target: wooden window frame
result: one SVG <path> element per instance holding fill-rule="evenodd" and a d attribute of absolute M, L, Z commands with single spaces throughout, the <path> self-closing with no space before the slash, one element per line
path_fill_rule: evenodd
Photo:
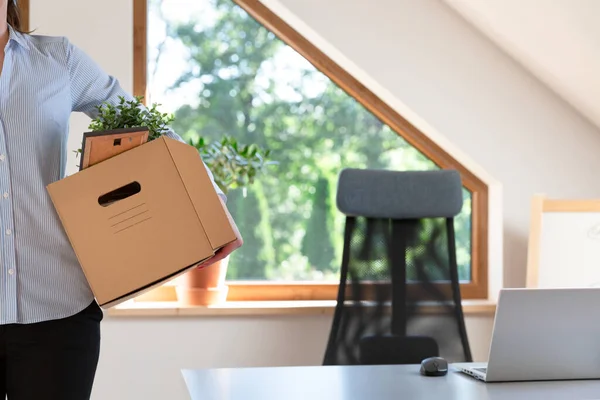
<path fill-rule="evenodd" d="M 486 299 L 488 295 L 488 212 L 489 205 L 488 188 L 485 183 L 386 103 L 258 0 L 232 0 L 266 28 L 305 58 L 319 70 L 414 147 L 423 153 L 442 169 L 455 169 L 460 173 L 463 185 L 472 192 L 471 249 L 471 282 L 461 284 L 461 294 L 463 299 Z M 228 282 L 229 290 L 228 301 L 290 301 L 333 300 L 337 299 L 338 283 L 288 282 L 284 283 L 270 282 Z M 133 0 L 133 69 L 134 95 L 147 97 L 147 0 Z M 21 2 L 27 4 L 28 0 Z"/>
<path fill-rule="evenodd" d="M 29 31 L 30 7 L 30 1 L 28 0 L 19 0 L 18 3 L 19 12 L 21 19 L 22 29 L 25 33 Z"/>

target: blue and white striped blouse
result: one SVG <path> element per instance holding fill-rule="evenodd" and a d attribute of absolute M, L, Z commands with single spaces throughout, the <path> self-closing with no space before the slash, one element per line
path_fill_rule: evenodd
<path fill-rule="evenodd" d="M 93 295 L 46 190 L 47 185 L 64 177 L 67 157 L 67 141 L 70 115 L 73 111 L 82 112 L 91 117 L 95 115 L 95 107 L 105 101 L 117 103 L 119 96 L 133 97 L 123 91 L 116 79 L 108 75 L 82 51 L 65 38 L 22 34 L 9 27 L 9 40 L 5 49 L 5 58 L 0 80 L 0 324 L 37 322 L 68 317 L 82 310 L 93 301 Z M 169 136 L 181 139 L 171 131 Z"/>

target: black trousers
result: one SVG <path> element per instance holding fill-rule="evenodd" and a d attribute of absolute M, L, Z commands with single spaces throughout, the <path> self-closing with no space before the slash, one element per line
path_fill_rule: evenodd
<path fill-rule="evenodd" d="M 38 323 L 21 325 L 13 324 L 0 326 L 0 399 L 17 400 L 89 400 L 98 362 L 100 346 L 100 323 L 104 314 L 95 301 L 83 311 L 69 318 Z"/>

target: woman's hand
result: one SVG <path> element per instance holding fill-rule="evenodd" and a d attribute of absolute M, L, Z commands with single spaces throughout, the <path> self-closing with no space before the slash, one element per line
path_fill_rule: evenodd
<path fill-rule="evenodd" d="M 230 214 L 224 201 L 221 197 L 219 197 L 229 221 L 234 231 L 236 238 L 236 240 L 228 244 L 216 251 L 214 256 L 206 260 L 197 266 L 200 268 L 204 268 L 213 264 L 225 258 L 243 245 L 243 240 L 241 235 L 235 223 L 235 222 Z"/>

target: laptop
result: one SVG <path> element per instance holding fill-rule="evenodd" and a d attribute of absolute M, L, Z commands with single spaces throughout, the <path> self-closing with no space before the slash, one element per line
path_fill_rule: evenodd
<path fill-rule="evenodd" d="M 524 289 L 501 289 L 497 306 L 489 354 L 488 363 L 455 363 L 450 365 L 455 369 L 485 382 L 600 379 L 600 288 Z"/>

